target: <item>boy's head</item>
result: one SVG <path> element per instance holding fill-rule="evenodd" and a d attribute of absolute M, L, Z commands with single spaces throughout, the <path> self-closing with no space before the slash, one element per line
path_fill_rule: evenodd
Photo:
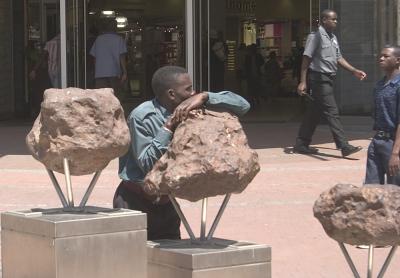
<path fill-rule="evenodd" d="M 176 66 L 165 66 L 158 69 L 154 74 L 152 78 L 152 88 L 155 95 L 160 104 L 169 110 L 174 110 L 181 102 L 195 94 L 192 87 L 192 82 L 190 77 L 188 73 L 184 68 Z"/>
<path fill-rule="evenodd" d="M 394 70 L 399 69 L 400 65 L 400 47 L 396 45 L 386 45 L 381 51 L 378 62 L 379 62 L 379 66 L 386 72 L 390 72 Z"/>

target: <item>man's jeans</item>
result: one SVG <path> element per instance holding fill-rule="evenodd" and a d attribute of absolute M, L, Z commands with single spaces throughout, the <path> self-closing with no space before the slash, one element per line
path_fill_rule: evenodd
<path fill-rule="evenodd" d="M 400 185 L 400 175 L 398 174 L 395 176 L 388 176 L 388 166 L 392 151 L 394 143 L 392 139 L 381 139 L 373 138 L 368 148 L 368 152 L 367 161 L 366 171 L 365 184 L 391 184 Z"/>

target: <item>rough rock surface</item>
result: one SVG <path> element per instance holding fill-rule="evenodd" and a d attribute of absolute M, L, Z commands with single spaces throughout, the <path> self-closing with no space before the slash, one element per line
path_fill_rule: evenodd
<path fill-rule="evenodd" d="M 368 185 L 360 187 L 347 184 L 338 184 L 320 195 L 314 205 L 314 215 L 321 223 L 325 231 L 329 236 L 337 241 L 354 245 L 396 245 L 400 244 L 400 187 L 392 185 Z"/>
<path fill-rule="evenodd" d="M 173 139 L 167 151 L 154 166 L 152 170 L 147 175 L 145 181 L 145 190 L 151 194 L 171 194 L 176 197 L 192 201 L 196 201 L 203 198 L 230 193 L 241 193 L 260 170 L 257 153 L 249 148 L 246 136 L 237 117 L 227 112 L 205 111 L 198 110 L 193 113 L 191 117 L 179 125 L 174 134 Z"/>
<path fill-rule="evenodd" d="M 49 169 L 64 174 L 63 157 L 69 160 L 70 171 L 72 175 L 83 175 L 92 173 L 106 167 L 109 161 L 124 154 L 129 149 L 130 137 L 129 130 L 124 116 L 124 112 L 118 100 L 114 95 L 112 89 L 85 90 L 76 88 L 69 88 L 65 89 L 49 89 L 45 91 L 40 113 L 26 139 L 27 146 L 34 157 L 41 162 Z"/>

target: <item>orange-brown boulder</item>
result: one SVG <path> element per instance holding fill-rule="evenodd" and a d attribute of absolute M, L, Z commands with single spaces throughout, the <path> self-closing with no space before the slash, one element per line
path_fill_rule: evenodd
<path fill-rule="evenodd" d="M 45 91 L 40 113 L 26 139 L 27 146 L 32 155 L 49 169 L 57 172 L 64 173 L 63 158 L 68 158 L 71 175 L 85 175 L 101 170 L 106 167 L 109 161 L 126 153 L 129 147 L 130 139 L 130 134 L 120 102 L 113 94 L 113 90 L 108 88 L 92 90 L 86 90 L 76 88 L 50 89 Z"/>
<path fill-rule="evenodd" d="M 322 193 L 315 203 L 313 208 L 315 217 L 319 220 L 328 236 L 329 236 L 337 241 L 353 245 L 400 245 L 400 187 L 393 185 L 368 185 L 359 187 L 349 184 L 338 184 L 327 191 Z"/>
<path fill-rule="evenodd" d="M 151 194 L 170 194 L 176 197 L 192 201 L 196 201 L 203 198 L 232 193 L 239 193 L 243 191 L 260 170 L 257 153 L 249 148 L 246 136 L 237 117 L 227 112 L 219 112 L 207 110 L 197 110 L 185 121 L 178 126 L 174 134 L 173 139 L 167 151 L 155 165 L 145 178 L 145 190 Z"/>

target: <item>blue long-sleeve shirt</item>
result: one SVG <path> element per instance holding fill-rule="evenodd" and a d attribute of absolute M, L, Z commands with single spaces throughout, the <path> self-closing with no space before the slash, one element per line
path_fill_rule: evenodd
<path fill-rule="evenodd" d="M 393 135 L 396 131 L 397 127 L 400 123 L 400 74 L 394 77 L 390 80 L 386 82 L 385 78 L 377 82 L 374 92 L 375 113 L 374 114 L 374 125 L 373 129 L 388 132 Z"/>
<path fill-rule="evenodd" d="M 128 117 L 128 123 L 132 139 L 129 151 L 119 159 L 119 175 L 121 179 L 136 182 L 142 182 L 145 176 L 153 167 L 156 162 L 166 151 L 171 141 L 173 134 L 168 130 L 164 128 L 164 124 L 171 115 L 156 99 L 144 102 L 134 109 Z M 245 99 L 238 95 L 228 91 L 223 91 L 218 93 L 208 93 L 208 100 L 204 105 L 209 108 L 224 108 L 240 116 L 244 115 L 250 108 L 250 104 Z"/>

